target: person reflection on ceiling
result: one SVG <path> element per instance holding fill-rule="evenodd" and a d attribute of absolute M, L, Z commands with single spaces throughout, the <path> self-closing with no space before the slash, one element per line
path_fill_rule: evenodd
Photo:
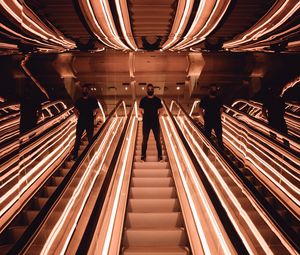
<path fill-rule="evenodd" d="M 157 36 L 157 38 L 155 42 L 153 43 L 149 43 L 146 37 L 147 36 L 142 36 L 142 40 L 143 48 L 148 51 L 152 51 L 161 49 L 160 48 L 160 45 L 162 38 L 161 36 Z"/>
<path fill-rule="evenodd" d="M 21 88 L 20 95 L 20 133 L 21 135 L 31 130 L 36 127 L 38 121 L 42 116 L 42 105 L 41 107 L 42 102 L 46 101 L 46 99 L 44 95 L 40 92 L 31 84 L 27 85 L 25 85 Z"/>

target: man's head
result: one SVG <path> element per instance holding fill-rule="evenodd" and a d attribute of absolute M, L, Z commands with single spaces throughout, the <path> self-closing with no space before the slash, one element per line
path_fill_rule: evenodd
<path fill-rule="evenodd" d="M 147 87 L 147 94 L 150 98 L 151 97 L 154 95 L 154 86 L 152 84 L 148 84 Z"/>
<path fill-rule="evenodd" d="M 212 97 L 216 97 L 218 92 L 218 88 L 216 84 L 211 84 L 209 90 L 209 96 Z"/>
<path fill-rule="evenodd" d="M 84 84 L 82 87 L 82 93 L 84 97 L 88 97 L 90 92 L 90 87 L 89 89 L 90 84 Z"/>

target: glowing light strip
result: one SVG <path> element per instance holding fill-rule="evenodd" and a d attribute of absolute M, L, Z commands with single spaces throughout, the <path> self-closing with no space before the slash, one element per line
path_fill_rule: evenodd
<path fill-rule="evenodd" d="M 291 1 L 280 1 L 283 2 L 283 3 L 278 10 L 274 10 L 274 13 L 266 20 L 265 20 L 267 16 L 263 18 L 255 25 L 251 28 L 245 33 L 244 34 L 241 39 L 238 39 L 232 40 L 226 43 L 224 43 L 224 48 L 231 48 L 236 47 L 242 44 L 244 44 L 252 40 L 258 40 L 259 37 L 261 37 L 266 34 L 269 33 L 280 26 L 291 16 L 296 12 L 300 5 L 299 1 L 292 9 L 287 12 L 283 18 L 281 18 L 279 22 L 275 19 L 279 18 L 280 13 L 286 10 L 286 5 L 290 4 L 292 5 Z M 269 29 L 263 27 L 269 25 Z M 259 23 L 263 23 L 259 25 L 258 26 Z M 275 9 L 275 7 L 272 8 Z M 271 21 L 274 20 L 273 22 Z"/>
<path fill-rule="evenodd" d="M 230 250 L 224 238 L 220 229 L 207 200 L 207 198 L 204 194 L 202 189 L 198 181 L 194 171 L 192 171 L 193 167 L 191 166 L 190 162 L 185 155 L 183 158 L 185 162 L 186 168 L 192 178 L 193 181 L 201 198 L 202 203 L 203 202 L 213 227 L 218 237 L 222 247 L 226 254 L 231 254 Z M 199 235 L 202 241 L 204 237 L 204 243 L 206 243 L 207 247 L 204 246 L 204 250 L 206 250 L 205 255 L 208 250 L 208 244 L 206 240 L 205 235 L 201 226 L 201 225 L 191 194 L 191 192 L 187 183 L 185 176 L 181 167 L 181 163 L 177 153 L 171 137 L 171 133 L 168 128 L 164 117 L 162 117 L 163 122 L 165 126 L 173 152 L 174 157 L 176 161 L 181 177 L 193 214 L 197 227 Z M 184 152 L 185 150 L 183 146 L 177 133 L 174 126 L 172 124 L 170 117 L 168 117 L 168 121 L 172 131 L 172 137 L 175 137 L 181 152 Z"/>
<path fill-rule="evenodd" d="M 120 4 L 120 0 L 115 0 L 115 2 L 119 19 L 120 24 L 123 35 L 126 41 L 131 48 L 136 51 L 138 49 L 136 43 L 135 43 L 133 38 L 130 40 L 128 36 L 128 33 L 132 38 L 132 33 L 131 29 L 130 24 L 126 24 L 130 26 L 127 26 L 125 28 L 125 23 L 124 19 L 125 19 L 129 21 L 128 10 L 124 10 L 124 13 L 125 13 L 128 15 L 125 17 L 122 16 L 126 14 L 124 14 L 123 15 L 122 9 Z M 127 5 L 126 4 L 127 1 L 121 0 L 123 4 Z"/>
<path fill-rule="evenodd" d="M 64 247 L 66 250 L 66 244 L 70 239 L 71 235 L 72 235 L 82 211 L 89 196 L 95 182 L 102 168 L 103 163 L 113 139 L 111 139 L 111 134 L 113 129 L 117 122 L 117 119 L 115 118 L 109 128 L 97 151 L 93 156 L 88 165 L 74 191 L 72 195 L 60 216 L 48 237 L 42 249 L 41 254 L 49 254 L 52 246 L 55 240 L 59 236 L 60 232 L 64 225 L 68 216 L 81 192 L 84 187 L 84 185 L 87 181 L 90 176 L 90 172 L 94 169 L 91 168 L 98 157 L 100 153 L 108 142 L 108 146 L 106 146 L 106 150 L 104 153 L 103 161 L 101 163 L 95 174 L 93 179 L 89 181 L 90 184 L 88 189 L 85 193 L 85 195 L 81 201 L 81 205 L 78 211 L 76 216 L 75 221 L 69 234 Z M 121 123 L 120 120 L 117 126 L 118 128 Z M 113 137 L 115 136 L 116 132 L 113 132 Z"/>
<path fill-rule="evenodd" d="M 235 131 L 235 125 L 231 125 L 227 128 L 229 129 L 225 128 L 223 132 L 231 137 L 227 138 L 230 143 L 231 144 L 244 154 L 245 158 L 246 159 L 250 161 L 255 167 L 257 169 L 271 181 L 281 190 L 297 205 L 299 205 L 300 203 L 299 199 L 298 199 L 289 191 L 284 187 L 283 187 L 281 183 L 285 183 L 287 187 L 291 189 L 298 195 L 299 195 L 299 188 L 293 184 L 291 183 L 280 173 L 271 165 L 261 157 L 255 154 L 255 152 L 249 149 L 250 148 L 235 137 L 239 134 Z M 278 180 L 274 179 L 267 171 L 260 167 L 260 165 L 256 163 L 257 161 L 261 162 L 268 170 L 278 177 Z M 256 147 L 260 145 L 261 145 L 259 141 L 252 141 L 252 139 L 246 138 L 247 142 L 251 144 L 251 140 L 253 146 Z M 243 144 L 244 146 L 244 150 L 241 150 L 238 146 L 236 147 L 231 141 L 231 139 L 235 140 L 239 145 Z M 265 154 L 265 156 L 269 158 L 269 160 L 276 164 L 278 163 L 272 159 L 274 158 L 269 157 L 261 150 L 259 151 L 264 154 Z M 255 160 L 254 160 L 248 156 L 249 154 L 253 156 Z M 237 133 L 235 134 L 237 135 L 231 135 L 231 132 Z M 288 171 L 286 170 L 281 167 L 281 170 Z M 227 123 L 227 122 L 224 123 L 227 127 Z M 232 131 L 230 132 L 228 130 Z"/>
<path fill-rule="evenodd" d="M 56 162 L 64 152 L 66 150 L 70 147 L 72 143 L 75 138 L 75 131 L 71 132 L 70 133 L 67 129 L 68 137 L 67 135 L 67 140 L 64 140 L 64 142 L 59 144 L 55 149 L 48 154 L 48 157 L 46 157 L 32 168 L 31 171 L 26 173 L 19 181 L 17 185 L 14 189 L 9 190 L 5 195 L 6 196 L 1 196 L 1 203 L 7 198 L 16 190 L 20 189 L 18 195 L 11 200 L 0 212 L 0 216 L 2 216 L 20 197 L 41 175 L 48 170 L 48 168 Z M 57 141 L 58 139 L 57 138 L 61 135 L 60 133 L 53 137 L 53 141 Z M 45 165 L 44 165 L 46 161 L 50 159 L 48 158 L 52 159 Z M 45 148 L 42 152 L 43 153 L 49 149 Z M 28 183 L 28 181 L 32 175 L 33 176 L 34 174 L 34 176 Z M 26 183 L 26 185 L 22 187 L 21 187 L 23 183 Z M 53 156 L 54 155 L 53 159 L 50 157 Z"/>
<path fill-rule="evenodd" d="M 100 3 L 102 7 L 105 19 L 112 36 L 114 36 L 113 37 L 123 49 L 129 49 L 120 39 L 118 33 L 115 28 L 114 23 L 111 19 L 111 12 L 109 6 L 109 5 L 106 0 L 100 0 Z"/>
<path fill-rule="evenodd" d="M 212 24 L 210 29 L 205 33 L 202 36 L 201 34 L 203 31 L 208 25 L 209 24 L 218 8 L 222 1 L 217 1 L 217 3 L 214 7 L 209 17 L 205 23 L 205 24 L 195 36 L 192 37 L 194 38 L 188 41 L 189 42 L 184 43 L 184 41 L 175 46 L 175 50 L 176 49 L 180 50 L 198 43 L 206 39 L 206 35 L 207 37 L 215 28 L 219 23 L 223 17 L 227 10 L 229 6 L 231 1 L 229 0 L 228 0 L 226 6 L 224 7 L 222 6 L 221 10 L 224 10 L 220 13 L 218 12 L 215 16 L 217 17 L 217 21 Z M 196 39 L 200 36 L 201 35 L 201 37 L 200 39 Z"/>
<path fill-rule="evenodd" d="M 172 139 L 170 135 L 170 132 L 168 128 L 164 117 L 162 117 L 162 120 L 166 130 L 167 130 L 167 134 L 170 142 L 171 143 L 171 147 L 173 151 L 173 155 L 176 161 L 178 169 L 181 171 L 179 171 L 185 190 L 186 194 L 188 198 L 191 209 L 195 223 L 197 228 L 198 234 L 201 240 L 203 249 L 205 254 L 212 254 L 209 246 L 199 218 L 195 206 L 193 199 L 191 197 L 191 193 L 186 181 L 182 173 L 183 171 L 181 167 L 181 163 L 179 159 L 178 160 L 177 152 L 174 152 L 174 145 Z M 202 191 L 201 187 L 200 190 L 198 187 L 198 192 L 200 193 L 200 197 L 204 199 L 203 201 L 207 202 L 205 197 L 202 192 Z"/>
<path fill-rule="evenodd" d="M 22 14 L 23 19 L 24 18 L 35 27 L 42 32 L 54 38 L 55 42 L 59 44 L 63 45 L 69 48 L 74 48 L 75 46 L 75 44 L 70 42 L 71 41 L 67 41 L 64 39 L 61 40 L 57 38 L 55 34 L 51 34 L 46 31 L 28 17 L 23 10 L 23 6 L 18 3 L 18 2 L 14 0 L 14 4 L 15 4 Z M 1 0 L 0 3 L 7 12 L 18 22 L 27 30 L 32 33 L 40 37 L 45 40 L 49 40 L 50 39 L 37 31 L 33 29 L 24 23 L 22 19 L 6 4 L 4 0 Z M 29 9 L 25 9 L 27 10 L 30 12 L 32 11 Z"/>
<path fill-rule="evenodd" d="M 197 150 L 205 160 L 205 161 L 209 166 L 211 170 L 213 170 L 214 175 L 216 176 L 219 182 L 228 195 L 228 197 L 233 203 L 236 207 L 238 209 L 239 213 L 247 223 L 254 236 L 262 246 L 266 254 L 274 254 L 270 249 L 268 244 L 262 236 L 254 223 L 243 208 L 222 177 L 214 165 L 201 149 L 200 150 L 201 146 L 196 142 L 188 128 L 184 124 L 184 128 L 189 135 L 189 137 L 194 143 L 195 147 L 192 147 L 188 139 L 187 140 L 191 147 L 192 148 L 197 148 Z M 237 230 L 242 237 L 244 243 L 249 251 L 250 251 L 254 254 L 255 253 L 251 248 L 246 239 L 242 233 L 239 229 L 238 225 L 234 219 L 234 218 L 226 203 L 224 202 L 221 194 L 216 185 L 209 175 L 206 170 L 204 172 L 213 187 L 219 198 L 222 202 L 223 206 L 227 212 L 228 215 L 230 215 L 231 220 L 238 229 Z M 201 166 L 201 168 L 206 169 L 205 165 L 199 160 L 197 161 Z M 199 131 L 192 127 L 194 132 L 199 136 Z M 227 168 L 223 169 L 227 172 Z"/>
<path fill-rule="evenodd" d="M 176 29 L 175 35 L 174 35 L 173 39 L 169 42 L 166 42 L 162 47 L 163 50 L 165 50 L 169 48 L 180 39 L 181 34 L 183 33 L 186 26 L 186 24 L 188 21 L 189 17 L 187 16 L 190 11 L 190 9 L 192 6 L 194 2 L 189 0 L 187 1 L 185 0 L 183 15 L 181 11 L 180 14 L 177 9 L 176 15 L 174 20 L 173 25 L 176 24 L 177 19 L 180 19 L 180 23 L 177 29 L 173 27 L 172 28 L 171 32 L 174 30 Z M 178 9 L 180 5 L 181 7 L 181 3 L 183 0 L 180 0 L 178 4 L 177 3 Z M 185 26 L 183 29 L 184 24 Z"/>
<path fill-rule="evenodd" d="M 88 7 L 89 11 L 90 15 L 91 14 L 93 22 L 96 26 L 102 35 L 104 36 L 105 40 L 101 39 L 101 38 L 95 31 L 94 33 L 100 41 L 104 43 L 106 45 L 115 49 L 122 49 L 121 47 L 117 45 L 110 41 L 106 34 L 104 33 L 97 20 L 94 13 L 93 9 L 91 5 L 90 0 L 86 0 L 86 3 Z"/>
<path fill-rule="evenodd" d="M 107 121 L 106 120 L 106 117 L 101 103 L 97 100 L 98 105 L 101 111 L 103 118 L 103 122 Z"/>
<path fill-rule="evenodd" d="M 189 114 L 189 116 L 192 116 L 192 112 L 193 114 L 195 107 L 196 109 L 197 104 L 200 103 L 200 100 L 195 100 L 193 103 L 191 110 Z"/>
<path fill-rule="evenodd" d="M 293 254 L 294 250 L 286 240 L 280 232 L 272 223 L 267 216 L 263 213 L 261 209 L 257 204 L 253 197 L 247 192 L 245 192 L 243 183 L 240 183 L 230 171 L 227 171 L 228 166 L 226 166 L 225 162 L 221 161 L 218 157 L 218 161 L 227 172 L 227 173 L 236 184 L 242 191 L 243 194 L 250 200 L 252 205 L 263 219 L 271 229 L 281 241 L 288 250 Z M 196 145 L 198 144 L 195 140 L 193 134 L 191 137 L 191 133 L 187 130 L 190 134 L 190 138 L 192 139 L 194 144 L 195 144 L 198 151 L 206 158 L 205 160 L 210 166 L 210 170 L 212 166 L 212 165 L 206 156 L 200 149 L 201 147 Z M 214 172 L 215 175 L 218 176 L 218 180 L 225 185 L 226 185 L 226 189 L 224 185 L 223 187 L 227 190 L 230 190 L 229 186 L 226 184 L 223 177 L 216 168 L 213 168 Z M 200 132 L 193 126 L 189 123 L 190 127 L 194 130 L 200 138 Z M 211 181 L 217 192 L 217 187 L 214 181 L 212 179 Z M 231 191 L 229 196 L 230 198 L 234 197 Z M 202 165 L 203 169 L 205 169 L 203 164 L 201 164 L 202 160 L 198 162 Z M 219 194 L 220 199 L 223 196 L 218 192 Z M 206 146 L 208 146 L 207 141 L 205 141 Z M 243 212 L 246 214 L 246 210 L 245 212 L 243 208 Z M 237 200 L 235 201 L 239 204 Z M 213 155 L 216 157 L 216 154 Z M 265 254 L 269 254 L 268 252 Z"/>
<path fill-rule="evenodd" d="M 127 164 L 127 160 L 129 153 L 129 149 L 131 144 L 135 122 L 137 121 L 137 117 L 133 117 L 133 121 L 132 119 L 131 124 L 129 135 L 127 139 L 126 137 L 127 145 L 125 151 L 125 157 L 122 161 L 122 166 L 120 171 L 120 175 L 118 181 L 117 189 L 114 198 L 113 206 L 110 217 L 108 228 L 106 234 L 102 252 L 103 253 L 100 254 L 105 255 L 109 254 L 109 247 L 111 242 L 113 227 L 114 224 L 116 219 L 117 208 L 119 204 L 121 189 L 122 186 L 125 173 L 125 169 Z"/>
<path fill-rule="evenodd" d="M 18 49 L 18 45 L 14 44 L 0 42 L 0 48 L 11 49 L 16 49 L 17 50 Z"/>

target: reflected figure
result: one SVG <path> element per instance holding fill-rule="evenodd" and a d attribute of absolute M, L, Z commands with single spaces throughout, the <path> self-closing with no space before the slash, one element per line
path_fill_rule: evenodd
<path fill-rule="evenodd" d="M 81 97 L 75 102 L 74 109 L 75 115 L 76 115 L 78 119 L 76 127 L 76 138 L 74 147 L 72 155 L 72 157 L 75 161 L 78 157 L 78 153 L 80 145 L 81 138 L 84 131 L 86 130 L 89 143 L 91 143 L 93 137 L 94 125 L 94 110 L 96 110 L 96 115 L 100 114 L 100 111 L 98 103 L 96 98 L 90 97 L 90 87 L 89 89 L 90 84 L 86 84 L 82 86 L 82 97 Z"/>
<path fill-rule="evenodd" d="M 262 112 L 263 116 L 268 120 L 268 124 L 273 128 L 287 136 L 288 133 L 287 126 L 284 117 L 285 107 L 285 103 L 282 97 L 281 98 L 277 92 L 273 89 L 269 88 L 265 96 L 263 101 Z M 272 132 L 270 132 L 270 136 L 274 138 L 277 136 Z M 288 146 L 288 141 L 284 140 L 284 144 Z"/>
<path fill-rule="evenodd" d="M 199 112 L 202 117 L 203 117 L 204 121 L 204 132 L 206 136 L 210 139 L 212 130 L 214 130 L 215 133 L 217 138 L 218 144 L 221 149 L 225 148 L 224 147 L 222 139 L 222 129 L 221 116 L 221 112 L 223 112 L 222 102 L 219 96 L 218 95 L 218 89 L 216 85 L 215 84 L 211 84 L 209 90 L 209 95 L 205 97 L 200 101 L 199 108 Z"/>
<path fill-rule="evenodd" d="M 159 109 L 161 109 L 162 105 L 161 101 L 158 97 L 154 96 L 154 87 L 152 84 L 148 84 L 147 87 L 147 96 L 146 96 L 141 99 L 139 107 L 141 112 L 143 116 L 143 123 L 142 127 L 143 131 L 143 136 L 142 147 L 141 160 L 144 161 L 146 160 L 146 156 L 147 144 L 150 132 L 151 129 L 153 133 L 156 141 L 156 145 L 158 153 L 158 161 L 162 161 L 162 151 L 160 139 L 159 113 Z"/>
<path fill-rule="evenodd" d="M 42 116 L 42 105 L 41 107 L 42 100 L 37 96 L 32 95 L 31 97 L 32 93 L 26 93 L 20 100 L 20 133 L 22 134 L 35 128 L 38 122 L 39 118 L 43 117 Z"/>

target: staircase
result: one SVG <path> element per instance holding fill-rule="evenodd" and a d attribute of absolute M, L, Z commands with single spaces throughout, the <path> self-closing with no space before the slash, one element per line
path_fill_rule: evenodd
<path fill-rule="evenodd" d="M 182 255 L 190 254 L 188 239 L 185 229 L 183 218 L 170 166 L 167 160 L 166 151 L 162 143 L 163 156 L 164 162 L 158 162 L 156 144 L 152 131 L 149 137 L 146 162 L 141 162 L 142 124 L 139 122 L 136 148 L 130 187 L 129 190 L 128 203 L 122 242 L 122 254 L 127 255 L 147 255 L 151 254 L 160 255 Z"/>

